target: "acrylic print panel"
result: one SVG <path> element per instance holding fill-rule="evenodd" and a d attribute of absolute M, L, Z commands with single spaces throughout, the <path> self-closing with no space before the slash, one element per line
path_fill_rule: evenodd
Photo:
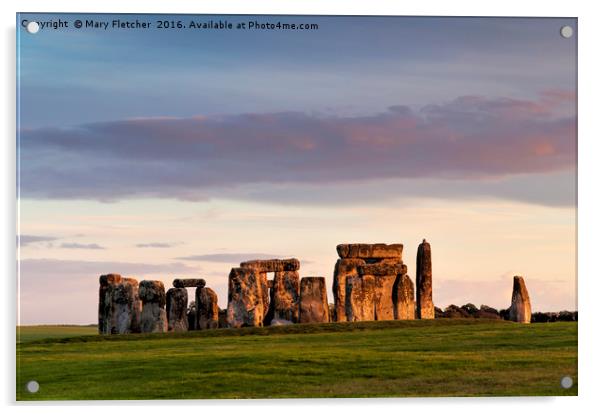
<path fill-rule="evenodd" d="M 577 395 L 576 210 L 576 18 L 449 18 L 443 17 L 40 14 L 24 13 L 17 15 L 18 103 L 18 253 L 17 400 L 57 400 Z"/>

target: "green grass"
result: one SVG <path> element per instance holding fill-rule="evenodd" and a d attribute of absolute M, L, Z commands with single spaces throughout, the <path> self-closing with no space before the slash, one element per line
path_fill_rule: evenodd
<path fill-rule="evenodd" d="M 25 326 L 17 327 L 16 335 L 17 343 L 22 343 L 34 341 L 42 339 L 57 338 L 65 338 L 86 335 L 95 335 L 98 333 L 98 329 L 96 325 L 88 325 L 84 326 L 80 325 L 38 325 L 34 326 Z"/>
<path fill-rule="evenodd" d="M 17 400 L 89 399 L 159 399 L 342 397 L 556 395 L 577 395 L 577 322 L 522 325 L 500 321 L 466 320 L 438 320 L 427 321 L 398 321 L 285 326 L 279 327 L 232 329 L 184 333 L 113 336 L 85 336 L 52 338 L 24 341 L 26 328 L 22 330 L 22 343 L 17 345 Z M 38 394 L 28 394 L 24 385 L 33 378 L 41 384 Z M 559 386 L 561 376 L 570 375 L 576 384 L 566 391 Z"/>

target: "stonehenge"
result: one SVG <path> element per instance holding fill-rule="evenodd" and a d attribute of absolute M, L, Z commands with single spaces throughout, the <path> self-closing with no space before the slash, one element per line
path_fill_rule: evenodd
<path fill-rule="evenodd" d="M 411 279 L 406 273 L 401 276 L 396 278 L 393 289 L 394 319 L 401 320 L 410 320 L 415 319 L 415 310 L 414 287 Z"/>
<path fill-rule="evenodd" d="M 139 295 L 142 302 L 142 311 L 140 321 L 141 333 L 166 332 L 168 329 L 167 316 L 165 308 L 166 302 L 166 295 L 164 286 L 161 281 L 155 281 L 143 280 L 139 286 Z"/>
<path fill-rule="evenodd" d="M 195 328 L 200 330 L 207 329 L 217 329 L 219 324 L 218 321 L 219 315 L 218 298 L 216 293 L 210 288 L 198 285 L 195 292 L 196 314 L 196 318 L 197 324 Z"/>
<path fill-rule="evenodd" d="M 329 316 L 329 310 L 327 298 L 325 277 L 305 277 L 301 279 L 299 301 L 299 323 L 325 323 L 330 321 Z"/>
<path fill-rule="evenodd" d="M 509 320 L 522 323 L 531 323 L 531 307 L 529 295 L 523 278 L 520 276 L 514 276 L 513 281 L 513 287 L 511 303 L 509 310 Z"/>
<path fill-rule="evenodd" d="M 417 249 L 415 286 L 408 273 L 408 267 L 402 262 L 403 244 L 339 244 L 336 248 L 338 258 L 334 267 L 332 286 L 334 303 L 329 305 L 325 278 L 320 276 L 300 277 L 300 261 L 295 258 L 244 261 L 231 269 L 228 278 L 227 308 L 219 309 L 217 293 L 201 278 L 173 278 L 173 287 L 166 292 L 163 282 L 156 280 L 138 281 L 113 272 L 99 277 L 98 334 L 118 334 L 191 331 L 224 328 L 256 327 L 306 323 L 349 322 L 448 318 L 470 318 L 503 319 L 523 323 L 578 319 L 576 313 L 567 312 L 556 314 L 531 313 L 530 299 L 523 277 L 514 276 L 511 308 L 499 310 L 483 305 L 479 308 L 469 303 L 462 306 L 450 305 L 443 310 L 434 306 L 432 298 L 432 269 L 430 244 L 423 239 Z M 188 288 L 194 288 L 193 300 L 189 303 Z"/>
<path fill-rule="evenodd" d="M 294 271 L 281 271 L 275 272 L 273 282 L 270 291 L 270 299 L 269 310 L 266 322 L 272 325 L 291 323 L 297 323 L 299 320 L 299 302 L 300 290 L 299 273 L 295 269 Z"/>
<path fill-rule="evenodd" d="M 431 252 L 430 244 L 424 239 L 418 248 L 416 263 L 416 316 L 420 319 L 435 319 L 434 305 L 432 299 L 432 275 Z"/>
<path fill-rule="evenodd" d="M 260 271 L 253 267 L 239 267 L 231 269 L 228 280 L 228 295 L 227 318 L 228 325 L 235 328 L 247 326 L 263 326 L 265 299 L 264 289 L 267 289 L 267 279 L 264 287 L 264 281 Z"/>
<path fill-rule="evenodd" d="M 178 332 L 187 331 L 189 328 L 187 312 L 188 298 L 187 290 L 182 287 L 173 287 L 166 292 L 166 309 L 168 324 L 168 331 L 173 331 Z"/>
<path fill-rule="evenodd" d="M 99 291 L 99 318 L 98 329 L 100 334 L 119 334 L 136 333 L 140 332 L 141 302 L 139 296 L 139 290 L 138 283 L 135 279 L 129 278 L 124 278 L 118 274 L 108 274 L 100 276 L 99 281 L 100 286 Z"/>
<path fill-rule="evenodd" d="M 403 244 L 379 244 L 342 244 L 337 246 L 338 259 L 335 265 L 333 280 L 334 312 L 335 320 L 339 322 L 344 321 L 388 320 L 399 319 L 414 319 L 413 285 L 407 276 L 407 266 L 402 263 Z M 407 299 L 408 292 L 412 292 L 412 301 Z M 401 296 L 394 290 L 402 288 Z M 412 308 L 411 312 L 407 311 L 408 306 Z"/>

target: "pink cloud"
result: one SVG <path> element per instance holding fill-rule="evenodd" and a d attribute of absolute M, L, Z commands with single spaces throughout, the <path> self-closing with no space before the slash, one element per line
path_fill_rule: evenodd
<path fill-rule="evenodd" d="M 248 184 L 317 183 L 400 178 L 475 179 L 521 174 L 569 171 L 576 166 L 576 118 L 564 106 L 572 97 L 571 92 L 548 90 L 535 100 L 465 96 L 445 103 L 428 105 L 415 112 L 404 106 L 394 106 L 379 114 L 353 117 L 319 116 L 296 112 L 193 117 L 189 118 L 152 118 L 88 124 L 72 128 L 47 128 L 21 131 L 21 195 L 32 197 L 114 199 L 136 196 L 152 196 L 202 199 L 206 188 L 233 187 Z"/>

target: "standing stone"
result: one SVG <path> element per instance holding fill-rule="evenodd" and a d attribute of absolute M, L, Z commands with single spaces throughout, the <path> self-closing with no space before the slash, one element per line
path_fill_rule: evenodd
<path fill-rule="evenodd" d="M 121 278 L 120 282 L 114 285 L 113 298 L 113 316 L 111 329 L 111 333 L 121 334 L 140 333 L 140 321 L 142 305 L 139 296 L 139 291 L 138 280 L 131 278 Z"/>
<path fill-rule="evenodd" d="M 99 276 L 99 297 L 98 320 L 98 328 L 99 334 L 111 334 L 111 327 L 114 326 L 113 298 L 114 286 L 121 282 L 121 275 L 117 274 L 107 274 Z"/>
<path fill-rule="evenodd" d="M 153 281 L 143 280 L 139 286 L 139 295 L 143 305 L 140 324 L 142 333 L 160 332 L 166 332 L 168 328 L 166 310 L 165 312 L 166 298 L 164 284 L 160 281 Z"/>
<path fill-rule="evenodd" d="M 513 283 L 512 301 L 509 311 L 509 320 L 521 323 L 530 323 L 531 319 L 531 307 L 529 295 L 524 281 L 521 276 L 514 276 Z"/>
<path fill-rule="evenodd" d="M 270 305 L 270 295 L 267 276 L 267 272 L 261 271 L 258 273 L 259 277 L 259 282 L 261 286 L 261 295 L 263 311 L 264 322 L 266 318 L 269 311 Z"/>
<path fill-rule="evenodd" d="M 283 271 L 281 272 L 275 272 L 275 274 L 271 290 L 269 321 L 265 322 L 271 324 L 283 324 L 287 322 L 296 323 L 299 321 L 299 297 L 300 293 L 299 278 L 299 273 L 296 271 Z"/>
<path fill-rule="evenodd" d="M 406 274 L 400 275 L 397 276 L 395 284 L 393 288 L 394 316 L 395 320 L 411 320 L 415 319 L 416 312 L 414 294 L 414 286 L 410 277 Z"/>
<path fill-rule="evenodd" d="M 210 288 L 206 287 L 197 287 L 195 294 L 195 296 L 197 307 L 197 317 L 198 329 L 204 330 L 205 329 L 217 329 L 219 326 L 219 311 L 217 294 Z"/>
<path fill-rule="evenodd" d="M 417 295 L 416 308 L 417 318 L 422 319 L 434 319 L 434 305 L 432 299 L 432 276 L 431 253 L 430 243 L 429 245 L 424 238 L 423 242 L 419 245 L 417 253 L 416 270 L 416 283 Z"/>
<path fill-rule="evenodd" d="M 350 259 L 338 259 L 335 265 L 333 281 L 334 311 L 335 316 L 334 321 L 338 322 L 342 322 L 347 320 L 345 308 L 346 286 L 346 281 L 347 277 L 351 277 L 358 276 L 357 268 L 366 264 L 363 259 L 355 258 Z"/>
<path fill-rule="evenodd" d="M 299 310 L 299 323 L 324 323 L 329 322 L 329 314 L 325 277 L 305 277 L 301 279 L 300 289 Z"/>
<path fill-rule="evenodd" d="M 166 310 L 168 322 L 168 331 L 181 332 L 188 331 L 188 321 L 187 312 L 188 296 L 186 288 L 179 288 L 175 287 L 168 290 L 166 294 Z"/>
<path fill-rule="evenodd" d="M 379 276 L 374 277 L 375 282 L 374 287 L 374 308 L 375 320 L 395 320 L 394 314 L 393 287 L 398 276 L 394 274 L 393 275 Z"/>
<path fill-rule="evenodd" d="M 263 326 L 263 321 L 264 317 L 262 284 L 260 280 L 259 271 L 252 267 L 246 268 L 241 267 L 232 269 L 229 275 L 228 296 L 227 319 L 229 327 L 257 326 Z"/>
<path fill-rule="evenodd" d="M 346 311 L 347 321 L 351 322 L 362 321 L 368 321 L 375 320 L 375 277 L 367 274 L 366 276 L 348 277 L 346 281 Z"/>

